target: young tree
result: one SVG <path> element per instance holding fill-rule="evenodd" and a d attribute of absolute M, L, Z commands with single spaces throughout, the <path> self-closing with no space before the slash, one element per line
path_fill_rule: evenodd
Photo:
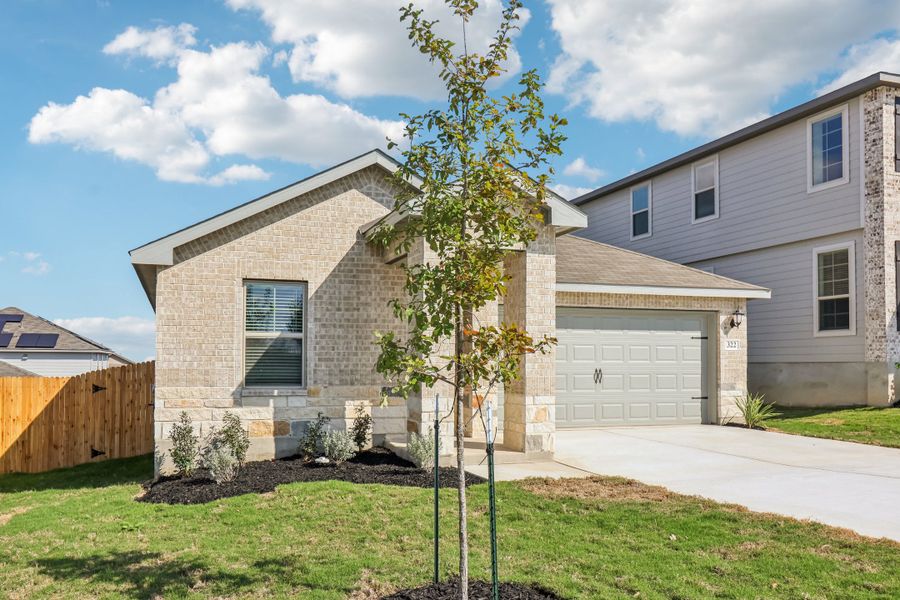
<path fill-rule="evenodd" d="M 399 226 L 381 226 L 374 238 L 385 246 L 405 251 L 423 239 L 435 259 L 422 264 L 406 264 L 405 296 L 391 302 L 396 315 L 406 326 L 407 334 L 377 333 L 380 354 L 376 366 L 403 396 L 442 381 L 453 388 L 458 485 L 461 599 L 468 598 L 468 542 L 463 438 L 466 423 L 463 408 L 467 393 L 485 398 L 495 385 L 514 380 L 523 354 L 547 351 L 553 338 L 534 339 L 514 324 L 475 323 L 475 313 L 504 294 L 506 278 L 501 264 L 509 252 L 522 249 L 535 239 L 543 221 L 541 206 L 551 169 L 547 159 L 561 153 L 563 118 L 545 114 L 539 77 L 534 70 L 521 74 L 515 93 L 492 95 L 488 87 L 503 73 L 522 4 L 520 0 L 507 0 L 496 34 L 484 55 L 468 51 L 464 29 L 479 7 L 476 0 L 444 0 L 459 20 L 463 34 L 461 48 L 437 34 L 434 22 L 412 4 L 401 10 L 401 20 L 407 23 L 411 43 L 438 67 L 448 95 L 446 105 L 417 116 L 402 114 L 406 124 L 402 146 L 392 141 L 390 148 L 402 147 L 403 164 L 395 175 L 399 189 L 395 209 L 406 217 Z M 419 179 L 421 183 L 415 191 L 403 182 Z"/>

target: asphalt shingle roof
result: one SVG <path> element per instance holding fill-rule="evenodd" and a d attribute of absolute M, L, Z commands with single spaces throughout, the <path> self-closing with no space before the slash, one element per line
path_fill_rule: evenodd
<path fill-rule="evenodd" d="M 84 337 L 47 320 L 22 310 L 16 307 L 7 307 L 0 310 L 0 314 L 23 314 L 23 321 L 16 323 L 6 323 L 3 332 L 14 334 L 8 347 L 0 350 L 16 350 L 16 344 L 20 335 L 24 333 L 32 333 L 59 334 L 56 346 L 51 350 L 60 351 L 99 351 L 116 354 L 112 350 L 101 344 Z"/>
<path fill-rule="evenodd" d="M 39 375 L 3 361 L 0 361 L 0 377 L 37 377 Z"/>
<path fill-rule="evenodd" d="M 557 237 L 556 244 L 556 283 L 565 283 L 628 286 L 648 286 L 661 287 L 761 291 L 765 288 L 617 247 L 571 235 Z"/>

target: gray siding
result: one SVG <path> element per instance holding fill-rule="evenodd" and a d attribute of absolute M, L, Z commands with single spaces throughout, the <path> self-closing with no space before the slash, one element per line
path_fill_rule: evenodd
<path fill-rule="evenodd" d="M 75 375 L 109 367 L 109 355 L 100 353 L 82 352 L 5 352 L 0 355 L 0 360 L 27 370 L 44 377 L 62 377 Z"/>
<path fill-rule="evenodd" d="M 580 206 L 589 215 L 589 226 L 576 234 L 681 263 L 688 263 L 858 229 L 861 225 L 859 100 L 854 98 L 848 105 L 849 151 L 849 183 L 811 194 L 807 192 L 807 147 L 806 118 L 719 152 L 719 219 L 692 224 L 691 166 L 684 166 L 652 179 L 652 237 L 630 241 L 630 214 L 629 191 L 623 190 Z"/>
<path fill-rule="evenodd" d="M 801 362 L 852 362 L 864 360 L 865 320 L 864 315 L 862 229 L 847 233 L 719 258 L 690 265 L 703 269 L 714 269 L 715 273 L 770 288 L 772 292 L 771 300 L 752 300 L 748 302 L 748 355 L 750 363 Z M 856 316 L 856 336 L 815 337 L 813 333 L 813 248 L 855 240 Z"/>

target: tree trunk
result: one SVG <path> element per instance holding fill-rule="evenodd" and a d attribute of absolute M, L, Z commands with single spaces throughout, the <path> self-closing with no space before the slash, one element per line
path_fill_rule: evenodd
<path fill-rule="evenodd" d="M 458 307 L 455 346 L 457 361 L 455 388 L 456 428 L 458 482 L 459 517 L 459 539 L 460 551 L 459 566 L 460 600 L 468 600 L 468 544 L 466 484 L 464 449 L 464 436 L 465 420 L 463 411 L 464 397 L 464 391 L 462 379 L 459 367 L 459 358 L 463 351 L 464 336 L 463 329 L 462 309 Z"/>

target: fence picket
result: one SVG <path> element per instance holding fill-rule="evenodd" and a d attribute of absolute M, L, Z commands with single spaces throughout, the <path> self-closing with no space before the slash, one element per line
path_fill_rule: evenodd
<path fill-rule="evenodd" d="M 154 366 L 152 361 L 62 378 L 24 377 L 0 377 L 0 473 L 17 472 L 37 472 L 107 459 L 134 456 L 151 452 L 153 447 L 153 417 L 152 413 Z M 92 447 L 106 454 L 91 459 Z M 94 383 L 107 389 L 93 393 Z"/>

